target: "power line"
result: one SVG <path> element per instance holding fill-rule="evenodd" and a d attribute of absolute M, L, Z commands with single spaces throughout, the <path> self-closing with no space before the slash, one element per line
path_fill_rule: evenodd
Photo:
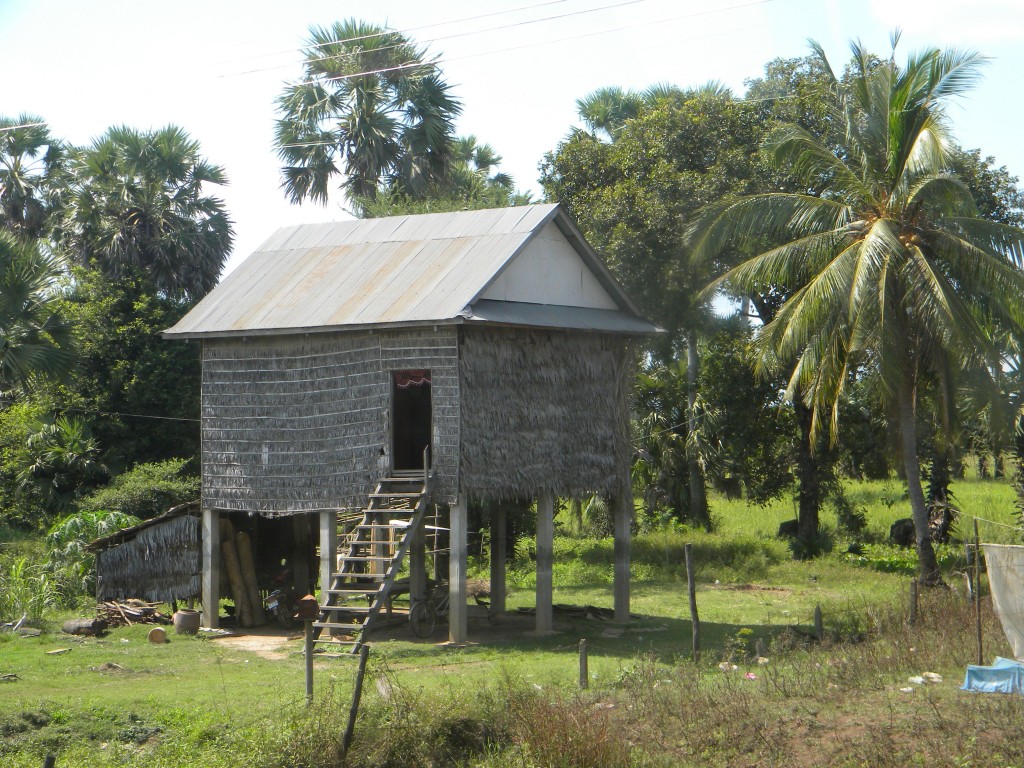
<path fill-rule="evenodd" d="M 656 20 L 621 26 L 544 41 L 530 43 L 466 55 L 434 59 L 428 62 L 410 62 L 393 66 L 300 82 L 296 85 L 309 85 L 325 82 L 330 82 L 396 71 L 401 71 L 423 67 L 431 67 L 440 64 L 521 50 L 554 44 L 670 22 L 736 10 L 771 3 L 777 0 L 752 0 L 745 3 L 668 17 Z M 627 5 L 648 0 L 629 0 L 618 5 Z M 619 6 L 605 6 L 605 9 Z"/>
<path fill-rule="evenodd" d="M 79 408 L 67 408 L 63 410 L 70 412 L 90 414 L 104 416 L 126 417 L 155 420 L 197 423 L 201 423 L 201 419 L 180 417 L 171 417 L 129 413 L 104 411 Z"/>
<path fill-rule="evenodd" d="M 295 49 L 296 48 L 231 60 L 232 61 L 242 61 L 273 57 L 287 54 L 300 53 L 311 48 L 316 48 L 334 44 L 352 42 L 379 36 L 394 34 L 406 35 L 420 30 L 477 20 L 490 17 L 504 15 L 546 6 L 561 4 L 569 0 L 546 0 L 548 1 L 498 11 L 494 11 L 477 15 L 412 27 L 401 30 L 387 30 L 383 32 L 341 39 Z M 273 67 L 266 70 L 252 70 L 253 73 L 281 67 Z M 247 74 L 250 72 L 243 72 L 238 74 Z"/>
<path fill-rule="evenodd" d="M 44 122 L 36 122 L 32 123 L 22 124 L 4 127 L 0 128 L 0 132 L 6 132 L 16 130 L 22 128 L 44 126 L 47 124 Z"/>

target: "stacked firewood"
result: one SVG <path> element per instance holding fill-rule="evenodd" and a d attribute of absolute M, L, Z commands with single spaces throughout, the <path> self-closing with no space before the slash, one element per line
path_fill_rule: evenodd
<path fill-rule="evenodd" d="M 105 621 L 108 628 L 138 624 L 171 624 L 171 618 L 157 610 L 161 603 L 149 603 L 135 598 L 122 601 L 110 601 L 98 603 L 96 609 L 97 619 Z"/>

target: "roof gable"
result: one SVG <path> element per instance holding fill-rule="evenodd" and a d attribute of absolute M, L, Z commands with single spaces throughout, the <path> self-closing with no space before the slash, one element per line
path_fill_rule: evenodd
<path fill-rule="evenodd" d="M 277 232 L 164 335 L 172 337 L 251 335 L 463 322 L 477 300 L 584 307 L 639 316 L 632 304 L 566 216 L 557 205 L 538 205 L 499 209 L 383 218 L 286 227 Z"/>

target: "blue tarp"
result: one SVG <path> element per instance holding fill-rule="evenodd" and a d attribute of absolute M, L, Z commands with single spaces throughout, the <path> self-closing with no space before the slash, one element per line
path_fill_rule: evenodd
<path fill-rule="evenodd" d="M 992 666 L 968 665 L 962 690 L 993 693 L 1011 693 L 1024 694 L 1024 663 L 1011 659 L 996 657 L 995 661 Z"/>

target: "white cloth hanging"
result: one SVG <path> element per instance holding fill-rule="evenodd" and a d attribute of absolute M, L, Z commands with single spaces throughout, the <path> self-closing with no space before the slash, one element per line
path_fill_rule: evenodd
<path fill-rule="evenodd" d="M 982 544 L 986 561 L 987 571 L 994 609 L 1001 622 L 1005 634 L 1011 646 L 1015 658 L 1019 660 L 1024 659 L 1024 545 L 987 544 Z"/>

